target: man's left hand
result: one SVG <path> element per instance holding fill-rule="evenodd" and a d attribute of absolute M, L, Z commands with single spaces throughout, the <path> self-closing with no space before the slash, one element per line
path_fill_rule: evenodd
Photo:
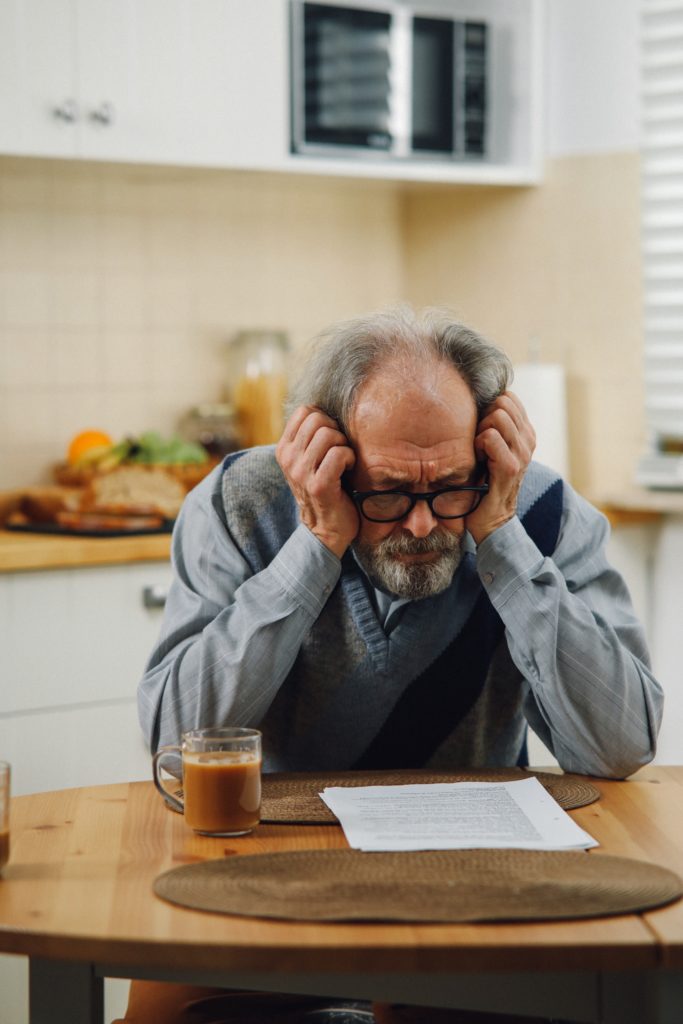
<path fill-rule="evenodd" d="M 474 443 L 477 460 L 487 466 L 489 492 L 471 515 L 466 518 L 466 527 L 477 544 L 481 543 L 488 535 L 508 521 L 516 514 L 518 493 L 536 444 L 536 435 L 519 398 L 507 390 L 489 406 L 478 425 Z"/>

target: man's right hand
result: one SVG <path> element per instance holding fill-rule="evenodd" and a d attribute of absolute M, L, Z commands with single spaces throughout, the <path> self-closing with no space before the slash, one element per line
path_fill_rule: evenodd
<path fill-rule="evenodd" d="M 325 546 L 340 558 L 357 535 L 359 527 L 359 515 L 353 502 L 343 489 L 341 481 L 342 474 L 352 468 L 355 462 L 355 454 L 335 421 L 315 406 L 301 406 L 292 415 L 288 421 L 276 449 L 276 457 L 298 505 L 302 521 Z"/>

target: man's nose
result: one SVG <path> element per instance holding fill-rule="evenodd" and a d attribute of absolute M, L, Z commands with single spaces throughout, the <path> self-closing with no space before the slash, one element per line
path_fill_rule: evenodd
<path fill-rule="evenodd" d="M 401 526 L 415 537 L 420 538 L 428 536 L 438 524 L 438 521 L 432 512 L 427 502 L 423 500 L 418 500 L 413 508 L 401 522 Z"/>

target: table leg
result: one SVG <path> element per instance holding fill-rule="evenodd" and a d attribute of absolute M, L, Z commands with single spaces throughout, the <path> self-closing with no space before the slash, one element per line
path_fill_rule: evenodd
<path fill-rule="evenodd" d="M 627 974 L 623 973 L 603 975 L 601 991 L 601 1024 L 679 1024 L 683 1019 L 683 972 L 658 970 L 653 972 Z"/>
<path fill-rule="evenodd" d="M 30 1024 L 103 1024 L 104 1007 L 103 1002 L 103 979 L 96 976 L 92 964 L 31 958 L 29 968 L 29 1014 Z"/>
<path fill-rule="evenodd" d="M 657 991 L 658 1015 L 657 1024 L 679 1024 L 683 1018 L 683 972 L 662 970 L 657 976 L 658 980 Z"/>

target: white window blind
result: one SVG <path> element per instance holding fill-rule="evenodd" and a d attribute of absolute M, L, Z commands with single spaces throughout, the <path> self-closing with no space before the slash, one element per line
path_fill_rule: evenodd
<path fill-rule="evenodd" d="M 647 423 L 659 446 L 666 438 L 683 439 L 683 0 L 642 0 L 642 109 L 643 131 L 642 174 L 642 247 L 644 280 L 645 386 Z"/>

